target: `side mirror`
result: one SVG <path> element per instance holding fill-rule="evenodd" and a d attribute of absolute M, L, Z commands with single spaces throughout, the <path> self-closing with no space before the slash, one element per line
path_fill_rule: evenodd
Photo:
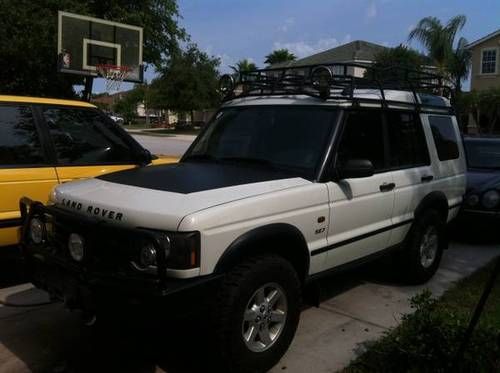
<path fill-rule="evenodd" d="M 150 151 L 146 149 L 144 149 L 140 151 L 138 158 L 140 165 L 147 165 L 151 163 L 154 158 Z"/>
<path fill-rule="evenodd" d="M 340 179 L 355 178 L 360 178 L 369 177 L 374 174 L 374 166 L 370 160 L 362 159 L 351 159 L 346 162 L 342 167 L 338 168 L 338 175 Z"/>

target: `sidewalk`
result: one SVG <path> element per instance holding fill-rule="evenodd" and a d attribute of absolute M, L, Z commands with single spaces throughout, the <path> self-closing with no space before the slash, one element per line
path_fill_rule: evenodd
<path fill-rule="evenodd" d="M 320 308 L 310 308 L 302 312 L 299 328 L 289 351 L 270 372 L 277 373 L 285 370 L 291 373 L 307 372 L 322 373 L 337 371 L 347 366 L 351 360 L 364 351 L 362 343 L 380 337 L 383 332 L 399 324 L 402 314 L 412 312 L 408 299 L 426 288 L 430 289 L 435 296 L 440 296 L 458 280 L 465 277 L 485 265 L 500 254 L 498 245 L 484 246 L 453 243 L 444 256 L 439 271 L 430 282 L 423 286 L 407 286 L 393 285 L 379 281 L 375 278 L 369 278 L 358 282 L 354 277 L 351 288 L 321 303 Z M 333 287 L 333 292 L 338 292 L 335 285 L 336 278 L 332 277 L 323 281 L 323 287 Z"/>
<path fill-rule="evenodd" d="M 124 128 L 128 133 L 132 135 L 147 136 L 153 136 L 148 134 L 148 132 L 152 132 L 153 133 L 157 131 L 166 130 L 163 128 L 150 128 L 146 130 L 144 129 L 129 129 L 124 127 Z M 166 134 L 164 137 L 172 139 L 193 142 L 197 135 L 183 134 L 176 134 L 172 133 L 174 134 Z"/>

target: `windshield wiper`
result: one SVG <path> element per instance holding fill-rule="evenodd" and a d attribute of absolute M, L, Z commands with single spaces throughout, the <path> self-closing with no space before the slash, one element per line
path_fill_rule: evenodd
<path fill-rule="evenodd" d="M 212 155 L 204 153 L 200 154 L 191 154 L 185 157 L 183 160 L 184 161 L 198 160 L 203 161 L 217 161 L 218 159 Z"/>

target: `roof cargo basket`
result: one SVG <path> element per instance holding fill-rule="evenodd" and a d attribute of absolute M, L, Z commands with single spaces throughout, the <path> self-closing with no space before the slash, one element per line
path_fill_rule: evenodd
<path fill-rule="evenodd" d="M 369 101 L 375 101 L 385 107 L 391 104 L 402 104 L 397 100 L 388 99 L 387 91 L 407 91 L 413 96 L 412 105 L 418 110 L 421 106 L 438 108 L 442 110 L 445 104 L 439 104 L 435 99 L 439 96 L 451 98 L 452 92 L 449 86 L 444 84 L 444 79 L 439 75 L 423 71 L 416 71 L 398 67 L 380 69 L 366 64 L 344 63 L 327 64 L 263 69 L 222 76 L 220 82 L 220 90 L 224 97 L 224 101 L 245 97 L 258 96 L 269 96 L 306 95 L 326 100 L 350 100 L 354 104 Z M 357 90 L 375 90 L 378 94 L 378 99 L 363 97 L 356 94 Z"/>

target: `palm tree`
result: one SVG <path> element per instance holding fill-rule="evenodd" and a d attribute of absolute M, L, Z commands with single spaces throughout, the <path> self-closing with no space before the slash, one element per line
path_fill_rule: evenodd
<path fill-rule="evenodd" d="M 257 68 L 256 64 L 247 59 L 243 59 L 239 61 L 238 61 L 235 66 L 228 66 L 236 73 L 243 73 L 257 70 Z"/>
<path fill-rule="evenodd" d="M 471 61 L 471 56 L 470 51 L 466 49 L 467 41 L 465 38 L 460 38 L 455 49 L 454 47 L 457 34 L 464 26 L 466 22 L 466 16 L 459 15 L 452 18 L 445 24 L 435 17 L 427 17 L 420 20 L 416 27 L 409 34 L 408 40 L 418 39 L 425 47 L 428 51 L 429 56 L 437 66 L 439 74 L 450 80 L 451 83 L 454 87 L 456 97 L 461 93 L 462 81 L 468 77 Z"/>
<path fill-rule="evenodd" d="M 467 18 L 463 15 L 459 15 L 450 19 L 446 24 L 442 24 L 438 18 L 434 17 L 426 17 L 420 20 L 417 25 L 410 33 L 408 39 L 410 41 L 416 39 L 424 45 L 428 51 L 429 55 L 434 61 L 440 73 L 447 76 L 450 59 L 453 52 L 453 48 L 454 42 L 457 32 L 461 30 L 465 24 Z"/>
<path fill-rule="evenodd" d="M 277 49 L 272 52 L 266 56 L 265 55 L 265 59 L 264 63 L 270 65 L 296 60 L 297 57 L 287 49 Z"/>
<path fill-rule="evenodd" d="M 466 48 L 468 41 L 463 37 L 459 39 L 456 49 L 451 54 L 448 66 L 448 70 L 451 79 L 455 87 L 456 94 L 460 94 L 463 80 L 467 79 L 470 70 L 471 62 L 472 55 L 470 50 Z"/>

